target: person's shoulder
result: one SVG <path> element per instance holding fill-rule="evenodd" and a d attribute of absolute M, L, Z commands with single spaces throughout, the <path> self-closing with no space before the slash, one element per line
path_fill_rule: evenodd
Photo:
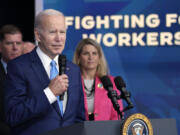
<path fill-rule="evenodd" d="M 68 60 L 67 61 L 67 66 L 79 69 L 79 66 Z"/>
<path fill-rule="evenodd" d="M 16 64 L 14 63 L 21 64 L 25 64 L 28 60 L 30 57 L 28 57 L 32 54 L 28 53 L 26 54 L 24 54 L 15 58 L 14 59 L 9 61 L 8 64 Z"/>
<path fill-rule="evenodd" d="M 114 76 L 113 76 L 109 74 L 108 76 L 110 79 L 114 79 Z"/>

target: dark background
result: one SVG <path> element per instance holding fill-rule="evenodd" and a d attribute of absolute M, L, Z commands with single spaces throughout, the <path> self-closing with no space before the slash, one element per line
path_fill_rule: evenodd
<path fill-rule="evenodd" d="M 34 37 L 33 28 L 34 22 L 35 8 L 34 0 L 4 0 L 0 2 L 0 27 L 1 27 L 6 24 L 13 24 L 19 27 L 23 34 L 24 40 L 25 41 L 30 41 L 34 42 Z"/>

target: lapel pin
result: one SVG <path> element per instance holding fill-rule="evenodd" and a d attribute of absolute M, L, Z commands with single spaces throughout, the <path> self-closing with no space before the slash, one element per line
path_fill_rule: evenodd
<path fill-rule="evenodd" d="M 66 67 L 67 72 L 70 68 L 68 67 Z"/>
<path fill-rule="evenodd" d="M 97 87 L 99 88 L 103 88 L 103 87 L 102 83 L 98 83 Z"/>

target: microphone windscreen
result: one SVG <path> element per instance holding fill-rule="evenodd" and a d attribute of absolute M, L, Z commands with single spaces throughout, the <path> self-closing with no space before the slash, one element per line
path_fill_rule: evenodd
<path fill-rule="evenodd" d="M 58 62 L 59 60 L 59 65 L 62 66 L 66 66 L 66 56 L 64 55 L 59 55 Z"/>
<path fill-rule="evenodd" d="M 66 56 L 61 54 L 61 56 L 60 54 L 58 59 L 59 67 L 59 75 L 61 75 L 65 73 L 66 63 Z"/>
<path fill-rule="evenodd" d="M 123 79 L 121 78 L 123 77 L 118 76 L 116 77 L 115 77 L 114 81 L 117 88 L 120 89 L 127 87 L 126 86 L 126 85 Z"/>
<path fill-rule="evenodd" d="M 111 87 L 112 89 L 113 86 L 111 81 L 108 76 L 103 76 L 102 78 L 101 76 L 101 81 L 105 89 L 107 90 Z"/>
<path fill-rule="evenodd" d="M 58 60 L 59 66 L 59 75 L 65 74 L 66 64 L 66 56 L 61 54 L 61 56 L 60 54 Z M 59 98 L 61 101 L 64 100 L 64 93 L 62 93 L 59 97 Z"/>

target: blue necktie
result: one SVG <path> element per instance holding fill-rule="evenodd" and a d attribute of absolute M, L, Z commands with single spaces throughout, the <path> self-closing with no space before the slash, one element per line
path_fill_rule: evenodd
<path fill-rule="evenodd" d="M 56 63 L 53 59 L 50 64 L 51 65 L 50 74 L 50 78 L 51 80 L 55 78 L 58 74 L 58 71 L 56 67 Z M 57 97 L 58 103 L 60 108 L 61 116 L 63 116 L 63 103 L 60 99 L 59 101 L 59 96 Z"/>

